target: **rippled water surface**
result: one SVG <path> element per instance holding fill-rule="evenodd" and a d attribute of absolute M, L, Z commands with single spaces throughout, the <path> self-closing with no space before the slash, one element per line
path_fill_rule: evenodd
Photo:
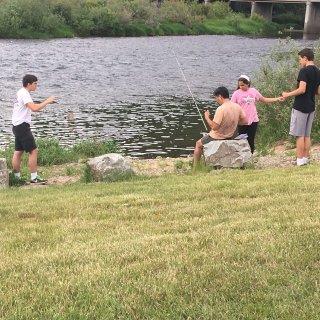
<path fill-rule="evenodd" d="M 1 80 L 0 146 L 4 146 L 12 141 L 11 126 L 11 114 L 16 92 L 20 87 L 22 77 L 27 73 L 38 75 L 38 91 L 33 94 L 35 101 L 51 95 L 59 96 L 59 104 L 49 106 L 42 112 L 34 114 L 32 128 L 37 137 L 56 137 L 65 145 L 71 145 L 82 139 L 116 139 L 127 155 L 144 157 L 167 156 L 182 156 L 190 154 L 204 127 L 181 74 L 173 53 L 176 53 L 192 90 L 201 108 L 209 103 L 214 107 L 208 96 L 217 85 L 225 85 L 231 90 L 235 88 L 237 78 L 242 72 L 251 75 L 259 68 L 262 58 L 278 40 L 272 39 L 253 39 L 231 36 L 190 36 L 186 37 L 120 38 L 62 39 L 46 41 L 36 40 L 0 40 Z"/>

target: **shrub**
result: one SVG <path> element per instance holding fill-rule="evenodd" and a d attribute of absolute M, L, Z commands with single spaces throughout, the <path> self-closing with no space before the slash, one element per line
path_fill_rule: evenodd
<path fill-rule="evenodd" d="M 170 1 L 166 1 L 161 5 L 160 10 L 160 16 L 162 21 L 167 21 L 184 24 L 190 26 L 192 25 L 193 19 L 191 13 L 190 6 L 183 1 L 181 0 L 172 0 Z"/>
<path fill-rule="evenodd" d="M 10 2 L 8 3 L 2 4 L 0 11 L 0 36 L 3 37 L 15 37 L 22 24 L 22 21 L 16 6 L 14 2 Z"/>
<path fill-rule="evenodd" d="M 46 32 L 53 34 L 60 28 L 64 26 L 64 21 L 62 17 L 56 14 L 50 14 L 44 17 L 43 18 L 42 23 L 40 29 L 41 31 Z"/>
<path fill-rule="evenodd" d="M 81 176 L 81 181 L 85 183 L 89 183 L 94 182 L 94 178 L 91 170 L 88 164 L 86 164 L 83 171 L 82 178 Z"/>
<path fill-rule="evenodd" d="M 128 2 L 124 0 L 109 0 L 107 4 L 107 7 L 110 13 L 111 14 L 115 17 L 116 17 L 119 22 L 119 23 L 126 24 L 132 21 L 133 19 L 133 13 Z"/>
<path fill-rule="evenodd" d="M 90 12 L 89 16 L 91 21 L 92 21 L 93 25 L 91 29 L 90 34 L 96 36 L 109 36 L 114 35 L 114 28 L 118 23 L 118 22 L 114 16 L 110 14 L 107 8 L 105 7 L 99 8 L 101 7 L 95 7 L 90 10 Z"/>
<path fill-rule="evenodd" d="M 70 2 L 65 1 L 61 0 L 59 1 L 57 0 L 58 2 L 52 4 L 52 13 L 57 15 L 63 18 L 66 23 L 66 24 L 71 25 L 72 23 L 72 8 Z"/>
<path fill-rule="evenodd" d="M 209 18 L 224 18 L 229 15 L 232 11 L 230 7 L 228 2 L 216 1 L 211 4 L 207 5 L 208 9 L 208 11 L 206 15 Z"/>
<path fill-rule="evenodd" d="M 130 2 L 130 6 L 133 18 L 136 20 L 141 20 L 145 22 L 148 26 L 157 27 L 160 23 L 161 19 L 159 9 L 156 4 L 156 2 L 152 2 L 149 0 L 134 0 Z"/>
<path fill-rule="evenodd" d="M 16 5 L 21 21 L 20 29 L 28 28 L 39 31 L 41 28 L 44 18 L 50 15 L 50 11 L 49 9 L 48 2 L 44 2 L 40 0 L 35 0 L 31 1 L 27 0 L 16 0 Z"/>

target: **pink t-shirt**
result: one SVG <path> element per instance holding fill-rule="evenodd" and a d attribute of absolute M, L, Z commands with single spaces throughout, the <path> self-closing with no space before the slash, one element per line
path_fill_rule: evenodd
<path fill-rule="evenodd" d="M 236 103 L 240 105 L 241 107 L 245 112 L 247 118 L 248 124 L 249 125 L 253 123 L 251 122 L 258 122 L 259 120 L 255 103 L 260 100 L 262 96 L 259 91 L 254 88 L 250 88 L 246 91 L 245 91 L 241 89 L 236 90 L 233 94 L 231 98 L 231 101 Z"/>

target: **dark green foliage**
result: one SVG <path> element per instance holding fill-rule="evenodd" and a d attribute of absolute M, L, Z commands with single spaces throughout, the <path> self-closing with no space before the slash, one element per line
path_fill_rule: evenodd
<path fill-rule="evenodd" d="M 242 15 L 232 12 L 227 2 L 216 1 L 207 5 L 199 4 L 195 1 L 165 0 L 159 8 L 154 1 L 144 0 L 34 0 L 2 0 L 0 8 L 0 38 L 38 38 L 86 36 L 142 36 L 165 35 L 206 34 L 226 34 L 242 32 L 241 28 L 237 30 L 240 22 L 245 19 Z M 245 34 L 274 35 L 278 26 L 261 20 L 259 28 L 255 28 L 255 32 L 243 32 Z M 226 20 L 232 26 L 225 26 L 217 30 L 209 28 L 206 22 L 211 21 Z M 236 32 L 230 31 L 236 28 Z M 247 23 L 250 20 L 246 18 Z"/>
<path fill-rule="evenodd" d="M 18 187 L 22 186 L 26 184 L 26 180 L 21 178 L 21 179 L 16 178 L 13 172 L 10 172 L 9 175 L 9 186 L 12 187 Z"/>
<path fill-rule="evenodd" d="M 81 179 L 81 181 L 85 183 L 89 183 L 94 182 L 94 178 L 90 168 L 88 165 L 89 164 L 86 164 L 84 169 L 83 172 Z"/>
<path fill-rule="evenodd" d="M 103 142 L 92 140 L 85 140 L 77 144 L 70 149 L 71 152 L 81 158 L 87 158 L 96 156 L 108 153 L 112 153 L 120 151 L 119 150 L 119 149 L 116 142 L 112 140 Z"/>

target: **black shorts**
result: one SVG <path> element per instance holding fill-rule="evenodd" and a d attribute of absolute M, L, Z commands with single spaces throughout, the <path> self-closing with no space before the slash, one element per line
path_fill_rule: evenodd
<path fill-rule="evenodd" d="M 30 128 L 30 124 L 23 122 L 23 123 L 17 126 L 13 126 L 12 130 L 15 136 L 15 150 L 18 151 L 25 151 L 29 153 L 35 149 L 37 148 L 34 137 L 33 136 Z"/>

